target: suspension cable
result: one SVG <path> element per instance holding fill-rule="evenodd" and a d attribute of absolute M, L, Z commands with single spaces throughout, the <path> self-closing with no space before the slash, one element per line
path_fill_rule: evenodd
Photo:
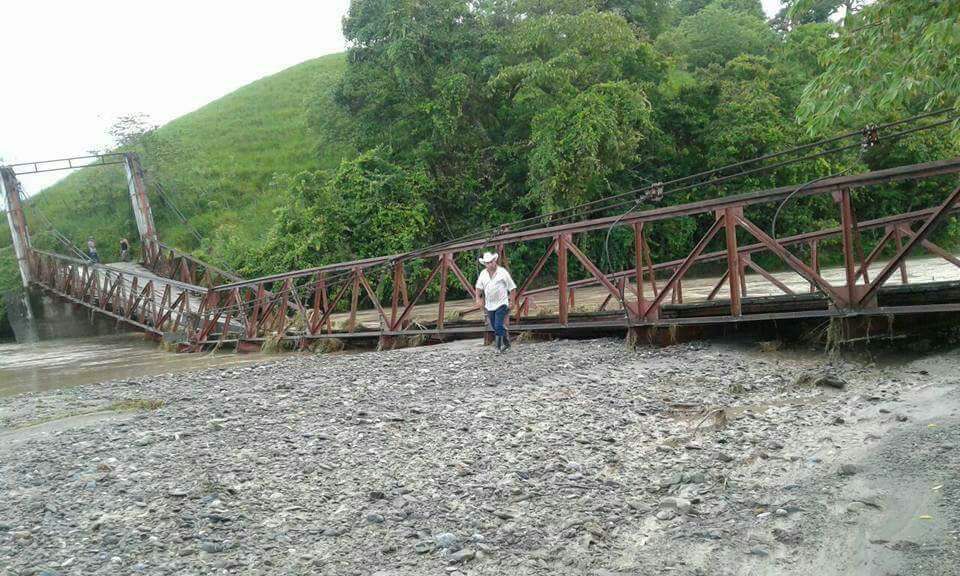
<path fill-rule="evenodd" d="M 374 264 L 371 268 L 394 264 L 397 260 L 406 260 L 459 243 L 484 238 L 484 246 L 492 242 L 501 231 L 520 232 L 539 226 L 541 220 L 628 196 L 635 196 L 629 200 L 591 209 L 577 216 L 582 216 L 604 210 L 610 210 L 628 205 L 632 207 L 617 218 L 616 225 L 642 202 L 658 196 L 680 192 L 710 185 L 715 185 L 735 179 L 784 167 L 789 165 L 822 157 L 862 146 L 861 142 L 840 146 L 765 166 L 749 169 L 704 182 L 696 182 L 663 192 L 663 187 L 720 173 L 733 168 L 739 167 L 836 142 L 855 136 L 863 136 L 864 130 L 855 130 L 833 137 L 785 150 L 742 161 L 699 173 L 605 197 L 550 213 L 521 219 L 507 224 L 488 228 L 430 245 L 426 247 L 404 253 L 380 263 Z M 876 141 L 900 138 L 910 134 L 944 125 L 956 121 L 960 116 L 952 116 L 945 119 L 877 137 Z M 954 106 L 871 127 L 873 130 L 897 126 L 956 110 Z M 298 287 L 292 283 L 290 288 L 274 292 L 275 297 L 292 290 L 311 289 L 316 288 L 317 282 L 309 282 Z M 344 270 L 324 278 L 324 282 L 333 282 L 354 273 L 350 270 Z M 220 311 L 239 310 L 244 305 L 232 305 L 213 309 Z M 515 229 L 514 224 L 531 223 Z M 798 190 L 810 185 L 809 181 L 800 186 Z M 642 192 L 642 198 L 635 197 Z"/>

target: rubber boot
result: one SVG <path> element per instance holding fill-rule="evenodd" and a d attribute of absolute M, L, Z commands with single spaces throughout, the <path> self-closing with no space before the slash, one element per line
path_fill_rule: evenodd
<path fill-rule="evenodd" d="M 505 352 L 511 348 L 509 333 L 506 331 L 502 337 L 502 352 Z"/>
<path fill-rule="evenodd" d="M 495 345 L 498 352 L 502 352 L 502 337 L 498 335 L 496 336 L 495 337 Z"/>

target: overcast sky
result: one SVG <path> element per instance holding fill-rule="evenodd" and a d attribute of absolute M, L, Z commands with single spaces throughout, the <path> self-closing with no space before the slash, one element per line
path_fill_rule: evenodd
<path fill-rule="evenodd" d="M 147 113 L 153 121 L 162 124 L 191 111 L 250 82 L 306 60 L 345 49 L 340 26 L 351 0 L 277 0 L 256 3 L 214 0 L 166 0 L 162 2 L 103 0 L 88 2 L 41 0 L 12 0 L 4 3 L 0 53 L 3 77 L 0 93 L 0 161 L 11 163 L 80 155 L 110 143 L 106 130 L 119 115 Z M 20 178 L 27 193 L 34 193 L 67 173 L 57 172 Z M 762 0 L 768 16 L 776 12 L 778 0 Z"/>

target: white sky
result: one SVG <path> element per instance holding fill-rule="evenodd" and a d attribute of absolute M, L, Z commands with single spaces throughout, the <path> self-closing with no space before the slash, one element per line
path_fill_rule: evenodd
<path fill-rule="evenodd" d="M 182 1 L 99 0 L 92 2 L 41 0 L 11 0 L 3 2 L 0 59 L 3 86 L 0 90 L 0 158 L 5 164 L 80 155 L 111 143 L 106 130 L 119 115 L 144 112 L 161 124 L 191 111 L 250 82 L 315 57 L 344 50 L 345 44 L 340 28 L 350 0 L 273 0 L 269 2 L 206 0 Z M 32 193 L 64 176 L 66 171 L 20 177 L 26 192 Z"/>
<path fill-rule="evenodd" d="M 135 113 L 147 113 L 154 122 L 163 124 L 255 80 L 311 58 L 346 49 L 340 26 L 351 0 L 274 0 L 267 2 L 208 0 L 167 0 L 160 2 L 129 0 L 100 0 L 93 2 L 42 0 L 7 0 L 2 11 L 3 31 L 0 35 L 0 64 L 3 86 L 0 90 L 0 160 L 5 164 L 80 155 L 111 144 L 106 131 L 118 116 Z M 32 194 L 66 175 L 65 171 L 21 177 L 26 193 Z M 761 0 L 769 16 L 778 10 L 779 0 Z"/>

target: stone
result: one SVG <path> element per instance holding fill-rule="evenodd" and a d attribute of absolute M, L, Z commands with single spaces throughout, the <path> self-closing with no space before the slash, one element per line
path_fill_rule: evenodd
<path fill-rule="evenodd" d="M 630 509 L 634 511 L 642 513 L 650 511 L 650 506 L 645 503 L 641 500 L 633 498 L 628 498 L 625 502 Z"/>
<path fill-rule="evenodd" d="M 202 551 L 209 553 L 221 553 L 228 550 L 232 547 L 232 543 L 228 541 L 220 542 L 203 541 L 199 543 L 198 548 Z"/>
<path fill-rule="evenodd" d="M 414 546 L 414 551 L 418 554 L 424 554 L 432 551 L 436 549 L 436 544 L 431 541 L 423 541 L 417 542 Z"/>
<path fill-rule="evenodd" d="M 861 512 L 865 510 L 866 506 L 863 502 L 854 501 L 849 503 L 846 507 L 846 513 L 856 514 Z"/>
<path fill-rule="evenodd" d="M 838 389 L 843 389 L 846 385 L 846 381 L 839 377 L 833 374 L 825 373 L 808 372 L 800 375 L 795 382 L 795 386 L 800 387 L 826 387 Z"/>
<path fill-rule="evenodd" d="M 379 524 L 384 523 L 385 519 L 383 515 L 376 513 L 367 514 L 365 518 L 368 523 L 375 524 Z"/>
<path fill-rule="evenodd" d="M 460 539 L 453 533 L 446 532 L 438 534 L 433 538 L 438 548 L 455 551 L 460 549 L 461 547 Z"/>
<path fill-rule="evenodd" d="M 456 564 L 466 562 L 473 559 L 477 553 L 474 550 L 464 549 L 449 555 L 447 559 L 450 564 Z"/>
<path fill-rule="evenodd" d="M 665 497 L 660 502 L 660 509 L 673 509 L 680 513 L 685 513 L 689 511 L 692 503 L 687 499 L 676 497 Z"/>
<path fill-rule="evenodd" d="M 523 355 L 494 356 L 473 340 L 395 352 L 267 357 L 264 370 L 220 369 L 139 378 L 134 386 L 112 382 L 0 399 L 0 427 L 88 408 L 133 394 L 170 399 L 164 410 L 119 423 L 113 418 L 40 436 L 17 446 L 16 466 L 7 466 L 0 521 L 0 568 L 18 576 L 42 564 L 66 574 L 334 574 L 341 576 L 420 574 L 638 574 L 733 574 L 742 563 L 782 573 L 803 560 L 795 527 L 819 542 L 821 522 L 839 505 L 839 530 L 848 521 L 882 520 L 866 502 L 858 516 L 844 513 L 847 503 L 866 500 L 860 480 L 910 461 L 894 454 L 880 465 L 846 454 L 867 434 L 891 428 L 896 412 L 908 413 L 913 427 L 923 409 L 914 399 L 915 378 L 899 377 L 897 366 L 868 367 L 837 359 L 837 370 L 859 394 L 822 389 L 790 390 L 790 375 L 801 371 L 790 356 L 758 358 L 711 343 L 625 351 L 621 343 L 604 339 L 521 343 Z M 906 438 L 929 456 L 931 474 L 954 461 L 957 451 L 940 453 L 954 418 L 943 413 L 940 429 Z M 726 381 L 755 382 L 760 393 L 749 403 L 771 406 L 741 412 L 726 392 Z M 706 407 L 729 405 L 727 427 L 696 426 Z M 930 500 L 952 504 L 956 498 L 945 478 L 931 479 L 928 487 Z M 888 386 L 877 405 L 859 397 L 862 382 Z M 688 544 L 725 563 L 698 568 L 699 560 L 683 555 Z M 837 474 L 844 461 L 866 466 L 861 474 L 845 479 Z M 821 428 L 840 413 L 852 426 Z M 220 432 L 205 424 L 212 417 L 228 421 Z M 263 363 L 262 357 L 230 358 L 230 363 Z M 375 422 L 360 427 L 355 420 L 362 410 Z M 134 440 L 147 434 L 157 443 L 140 448 Z M 387 421 L 386 413 L 401 413 L 407 421 Z M 601 381 L 594 384 L 581 373 L 599 373 Z M 745 555 L 755 545 L 770 556 Z M 823 463 L 808 467 L 805 460 L 815 454 Z M 14 540 L 12 531 L 25 531 L 29 540 Z M 385 518 L 381 524 L 366 521 L 371 513 Z M 789 506 L 799 503 L 806 511 L 794 513 Z M 92 478 L 97 490 L 83 491 Z M 783 485 L 802 476 L 802 485 Z M 660 561 L 660 571 L 643 565 Z M 216 543 L 234 541 L 228 551 Z M 941 536 L 954 538 L 948 525 Z M 880 406 L 893 411 L 878 417 Z"/>
<path fill-rule="evenodd" d="M 779 542 L 783 544 L 795 545 L 802 542 L 802 536 L 798 529 L 786 529 L 777 527 L 772 529 L 771 532 L 775 539 Z"/>
<path fill-rule="evenodd" d="M 702 471 L 695 471 L 693 472 L 687 472 L 682 475 L 682 482 L 689 484 L 703 484 L 706 480 L 706 474 Z"/>
<path fill-rule="evenodd" d="M 839 471 L 840 476 L 851 476 L 856 474 L 861 471 L 862 471 L 862 467 L 858 465 L 850 463 L 845 463 L 840 466 Z"/>
<path fill-rule="evenodd" d="M 658 511 L 655 517 L 659 520 L 663 521 L 667 521 L 672 519 L 676 517 L 677 511 L 674 509 L 666 508 L 668 509 L 662 509 Z"/>
<path fill-rule="evenodd" d="M 664 478 L 660 481 L 660 487 L 666 488 L 683 483 L 683 475 L 679 473 L 675 474 L 671 475 Z"/>
<path fill-rule="evenodd" d="M 762 547 L 758 546 L 754 546 L 749 550 L 748 554 L 751 555 L 761 557 L 765 557 L 769 556 L 769 551 L 768 551 Z"/>
<path fill-rule="evenodd" d="M 814 386 L 821 387 L 826 387 L 836 389 L 842 389 L 846 387 L 847 383 L 846 381 L 838 376 L 831 374 L 825 374 L 815 379 Z"/>

